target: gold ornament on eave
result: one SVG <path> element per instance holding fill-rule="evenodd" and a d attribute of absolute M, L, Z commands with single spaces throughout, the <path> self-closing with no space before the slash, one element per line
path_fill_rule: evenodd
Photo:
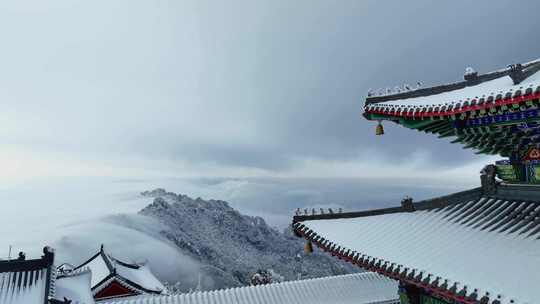
<path fill-rule="evenodd" d="M 305 253 L 309 254 L 313 252 L 313 247 L 311 242 L 309 241 L 307 241 L 305 247 L 304 246 Z"/>
<path fill-rule="evenodd" d="M 376 128 L 376 135 L 384 135 L 384 129 L 382 124 L 380 120 L 379 120 L 377 125 Z"/>

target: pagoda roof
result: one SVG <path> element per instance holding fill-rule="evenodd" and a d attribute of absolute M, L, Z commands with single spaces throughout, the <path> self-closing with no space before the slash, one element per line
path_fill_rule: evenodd
<path fill-rule="evenodd" d="M 510 66 L 507 68 L 480 75 L 473 73 L 465 76 L 464 81 L 381 96 L 367 96 L 364 109 L 366 113 L 410 117 L 448 116 L 503 104 L 512 104 L 540 97 L 540 60 Z"/>
<path fill-rule="evenodd" d="M 398 293 L 398 285 L 396 281 L 371 272 L 360 273 L 312 279 L 300 280 L 278 283 L 201 292 L 164 296 L 139 296 L 126 299 L 116 299 L 100 302 L 104 304 L 179 304 L 203 304 L 207 303 L 220 304 L 300 304 L 308 303 L 317 304 L 337 303 L 344 304 L 399 304 Z"/>
<path fill-rule="evenodd" d="M 30 303 L 35 304 L 41 303 L 48 304 L 51 288 L 52 266 L 54 262 L 54 251 L 50 248 L 45 246 L 43 255 L 40 259 L 22 260 L 0 260 L 0 303 L 5 304 L 26 304 Z"/>
<path fill-rule="evenodd" d="M 409 128 L 437 135 L 441 138 L 456 136 L 452 143 L 461 143 L 464 147 L 477 150 L 476 154 L 490 154 L 511 157 L 517 162 L 530 148 L 540 148 L 540 59 L 530 62 L 512 65 L 504 69 L 481 75 L 470 71 L 465 76 L 465 81 L 382 96 L 367 96 L 364 107 L 364 117 L 369 120 L 394 122 Z M 385 133 L 380 125 L 377 134 Z"/>
<path fill-rule="evenodd" d="M 152 293 L 157 294 L 162 293 L 165 289 L 164 285 L 157 279 L 146 264 L 141 264 L 127 263 L 119 260 L 106 253 L 102 245 L 100 251 L 94 255 L 89 260 L 74 268 L 75 271 L 87 268 L 91 270 L 91 288 L 94 295 L 114 281 L 131 290 L 136 294 Z"/>
<path fill-rule="evenodd" d="M 477 303 L 483 298 L 490 303 L 496 299 L 503 303 L 534 303 L 540 296 L 537 284 L 540 280 L 540 209 L 540 187 L 498 185 L 495 193 L 489 195 L 479 188 L 417 203 L 405 203 L 400 207 L 351 213 L 295 216 L 292 225 L 296 234 L 307 239 L 323 250 L 361 267 L 422 288 L 428 292 L 463 303 Z"/>

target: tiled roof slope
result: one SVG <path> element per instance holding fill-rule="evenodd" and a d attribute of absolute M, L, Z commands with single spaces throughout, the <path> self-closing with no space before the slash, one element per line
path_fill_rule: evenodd
<path fill-rule="evenodd" d="M 374 273 L 362 273 L 279 283 L 219 290 L 167 296 L 141 296 L 102 302 L 104 304 L 202 304 L 210 303 L 217 304 L 302 304 L 308 303 L 313 304 L 326 304 L 330 303 L 341 304 L 373 304 L 377 303 L 386 304 L 398 304 L 397 282 Z"/>
<path fill-rule="evenodd" d="M 505 303 L 535 303 L 540 297 L 540 290 L 537 286 L 540 279 L 540 202 L 531 199 L 533 193 L 539 194 L 540 188 L 524 190 L 516 186 L 499 186 L 495 194 L 485 195 L 476 190 L 456 195 L 463 200 L 457 203 L 454 195 L 404 207 L 400 210 L 380 211 L 374 215 L 370 214 L 351 217 L 336 215 L 328 219 L 296 217 L 293 226 L 297 234 L 311 241 L 320 248 L 359 266 L 420 287 L 445 297 L 450 297 L 461 303 L 479 303 L 480 299 Z"/>
<path fill-rule="evenodd" d="M 0 261 L 0 303 L 5 304 L 41 304 L 48 303 L 51 287 L 52 267 L 54 260 L 54 254 L 51 248 L 46 247 L 44 250 L 44 255 L 41 259 L 25 260 L 20 260 Z"/>

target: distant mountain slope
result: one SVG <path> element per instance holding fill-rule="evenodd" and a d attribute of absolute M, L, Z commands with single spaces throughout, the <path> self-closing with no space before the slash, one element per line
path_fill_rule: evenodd
<path fill-rule="evenodd" d="M 163 189 L 142 192 L 143 196 L 155 198 L 153 202 L 138 213 L 157 219 L 168 227 L 160 233 L 178 246 L 183 253 L 189 255 L 203 264 L 203 288 L 219 288 L 246 285 L 253 273 L 260 269 L 266 270 L 271 269 L 286 280 L 296 279 L 300 273 L 303 278 L 342 274 L 359 271 L 349 265 L 318 252 L 308 255 L 303 254 L 304 241 L 295 237 L 289 231 L 282 233 L 268 226 L 263 218 L 243 215 L 229 206 L 227 202 L 219 200 L 204 200 L 200 198 L 194 199 L 184 195 L 167 192 Z"/>

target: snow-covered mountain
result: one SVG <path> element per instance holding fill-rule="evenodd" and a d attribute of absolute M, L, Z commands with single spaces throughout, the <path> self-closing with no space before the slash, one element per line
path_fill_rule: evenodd
<path fill-rule="evenodd" d="M 308 255 L 304 254 L 303 249 L 304 244 L 302 240 L 293 236 L 290 230 L 281 232 L 267 225 L 263 218 L 244 215 L 229 206 L 227 202 L 219 200 L 204 200 L 200 198 L 194 199 L 186 195 L 177 194 L 160 189 L 142 192 L 142 196 L 154 198 L 154 202 L 141 210 L 140 214 L 154 218 L 164 224 L 160 234 L 178 247 L 182 253 L 190 256 L 201 264 L 201 284 L 203 289 L 231 287 L 248 284 L 252 275 L 259 270 L 265 270 L 275 273 L 275 278 L 291 279 L 343 274 L 359 271 L 349 265 L 318 252 Z M 179 277 L 179 282 L 198 281 L 198 277 L 191 280 Z M 181 284 L 185 287 L 192 284 Z"/>

